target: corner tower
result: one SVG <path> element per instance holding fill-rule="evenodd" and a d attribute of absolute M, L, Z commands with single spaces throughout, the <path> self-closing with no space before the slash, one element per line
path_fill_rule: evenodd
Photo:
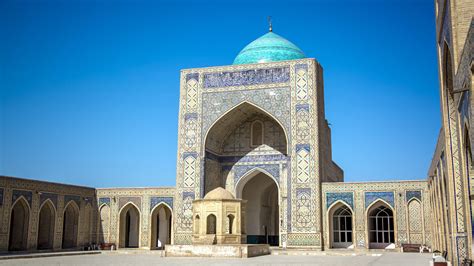
<path fill-rule="evenodd" d="M 324 113 L 323 78 L 321 65 L 314 59 L 307 58 L 299 48 L 279 35 L 269 32 L 246 46 L 233 61 L 235 65 L 181 70 L 180 82 L 180 102 L 177 165 L 174 244 L 191 244 L 192 231 L 192 200 L 201 198 L 215 188 L 222 187 L 232 192 L 235 197 L 247 200 L 247 208 L 243 210 L 246 220 L 242 222 L 242 233 L 247 235 L 247 243 L 267 243 L 278 246 L 308 246 L 322 249 L 321 181 L 342 181 L 342 170 L 332 162 L 330 150 L 330 133 Z"/>

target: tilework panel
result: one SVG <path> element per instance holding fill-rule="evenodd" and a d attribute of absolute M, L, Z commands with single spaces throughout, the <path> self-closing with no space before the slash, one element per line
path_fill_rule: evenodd
<path fill-rule="evenodd" d="M 165 203 L 172 208 L 173 208 L 173 198 L 171 197 L 165 197 L 154 196 L 150 197 L 150 211 L 157 205 L 163 202 L 164 203 Z"/>
<path fill-rule="evenodd" d="M 141 210 L 141 197 L 120 197 L 119 200 L 119 209 L 120 209 L 128 203 L 130 202 L 134 203 L 139 210 Z"/>
<path fill-rule="evenodd" d="M 195 79 L 193 80 L 199 81 L 199 73 L 189 73 L 191 74 L 187 74 L 186 77 L 186 81 L 189 81 L 191 79 Z"/>
<path fill-rule="evenodd" d="M 214 103 L 202 105 L 202 127 L 201 132 L 207 132 L 213 123 L 230 110 L 234 109 L 244 102 L 247 102 L 263 110 L 267 113 L 271 115 L 281 123 L 285 129 L 286 133 L 290 132 L 290 102 L 291 96 L 289 87 L 285 87 L 281 88 L 275 88 L 252 90 L 232 91 L 205 93 L 202 96 L 202 101 L 208 103 Z M 202 142 L 204 143 L 205 134 L 202 134 Z"/>
<path fill-rule="evenodd" d="M 71 200 L 75 202 L 80 209 L 81 205 L 81 197 L 76 195 L 65 195 L 64 198 L 64 203 L 65 205 L 71 201 Z"/>
<path fill-rule="evenodd" d="M 256 164 L 254 165 L 238 165 L 234 166 L 234 170 L 235 172 L 234 177 L 234 181 L 236 184 L 238 180 L 244 175 L 250 171 L 256 168 L 258 168 L 262 169 L 266 171 L 274 177 L 279 183 L 280 179 L 280 169 L 279 164 Z"/>
<path fill-rule="evenodd" d="M 370 204 L 379 199 L 381 199 L 387 202 L 393 208 L 395 208 L 394 199 L 394 193 L 392 192 L 365 192 L 365 208 L 367 208 Z"/>
<path fill-rule="evenodd" d="M 278 83 L 283 83 L 288 82 L 290 78 L 290 74 L 289 67 L 274 67 L 276 68 L 262 69 L 258 69 L 239 71 L 232 71 L 216 73 L 210 73 L 204 74 L 204 81 L 203 88 L 213 88 L 235 86 L 242 86 L 263 84 Z"/>
<path fill-rule="evenodd" d="M 12 203 L 16 201 L 19 197 L 23 196 L 26 199 L 30 206 L 31 208 L 32 200 L 32 191 L 20 190 L 13 190 L 12 197 Z"/>
<path fill-rule="evenodd" d="M 406 200 L 407 202 L 411 200 L 413 198 L 415 198 L 421 201 L 422 199 L 422 195 L 421 191 L 417 190 L 419 191 L 406 191 Z"/>
<path fill-rule="evenodd" d="M 99 197 L 98 205 L 101 206 L 102 204 L 106 204 L 106 205 L 110 206 L 110 198 L 108 197 L 101 197 L 100 199 Z"/>
<path fill-rule="evenodd" d="M 335 202 L 339 200 L 344 202 L 349 205 L 352 209 L 354 209 L 353 194 L 352 192 L 328 192 L 330 193 L 326 193 L 326 208 L 328 208 Z"/>
<path fill-rule="evenodd" d="M 48 199 L 52 201 L 52 202 L 56 209 L 58 206 L 57 207 L 58 199 L 58 194 L 52 193 L 48 193 L 42 192 L 40 195 L 40 206 Z"/>
<path fill-rule="evenodd" d="M 297 188 L 296 191 L 296 199 L 297 197 L 296 204 L 296 224 L 298 228 L 303 231 L 305 230 L 310 230 L 313 225 L 313 219 L 314 219 L 312 210 L 311 205 L 312 200 L 311 195 L 311 188 Z"/>

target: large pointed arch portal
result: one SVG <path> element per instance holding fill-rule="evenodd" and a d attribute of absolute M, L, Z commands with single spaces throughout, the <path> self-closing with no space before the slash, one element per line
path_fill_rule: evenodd
<path fill-rule="evenodd" d="M 237 165 L 245 163 L 249 168 L 253 164 L 258 164 L 281 161 L 287 161 L 288 145 L 287 135 L 283 126 L 272 114 L 257 106 L 249 102 L 242 102 L 225 113 L 218 119 L 214 123 L 208 131 L 205 137 L 205 158 L 203 187 L 204 191 L 203 195 L 217 187 L 224 187 L 230 191 L 234 191 L 234 186 L 240 177 L 234 174 L 233 167 Z"/>

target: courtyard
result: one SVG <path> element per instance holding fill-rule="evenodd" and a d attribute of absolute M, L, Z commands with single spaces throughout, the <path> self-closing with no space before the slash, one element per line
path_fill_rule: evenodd
<path fill-rule="evenodd" d="M 339 265 L 343 266 L 352 265 L 362 266 L 365 265 L 408 265 L 412 266 L 421 265 L 428 265 L 432 254 L 384 252 L 380 253 L 370 253 L 353 255 L 349 253 L 346 255 L 321 253 L 321 255 L 270 255 L 245 259 L 231 258 L 216 258 L 160 257 L 159 252 L 137 253 L 125 254 L 116 252 L 91 255 L 63 256 L 25 259 L 16 259 L 0 261 L 0 265 L 133 265 L 137 266 L 142 265 L 245 265 Z"/>

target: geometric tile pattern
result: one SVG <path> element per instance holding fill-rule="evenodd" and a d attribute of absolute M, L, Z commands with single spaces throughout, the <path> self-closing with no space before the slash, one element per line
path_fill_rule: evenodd
<path fill-rule="evenodd" d="M 395 207 L 394 200 L 394 193 L 392 192 L 365 192 L 365 208 L 367 208 L 370 204 L 379 199 L 381 199 L 388 203 L 393 209 Z"/>
<path fill-rule="evenodd" d="M 422 221 L 422 212 L 421 203 L 417 200 L 412 200 L 408 205 L 408 211 L 409 227 L 410 239 L 410 243 L 417 244 L 424 244 L 420 242 L 423 242 L 422 235 L 423 226 Z"/>
<path fill-rule="evenodd" d="M 56 209 L 59 207 L 57 206 L 58 200 L 58 194 L 52 193 L 48 193 L 42 192 L 40 195 L 40 207 L 43 203 L 43 202 L 49 199 L 53 204 Z"/>
<path fill-rule="evenodd" d="M 306 100 L 307 96 L 308 96 L 307 85 L 307 65 L 305 64 L 300 64 L 302 65 L 297 65 L 295 66 L 296 74 L 296 91 L 297 99 L 300 100 Z"/>
<path fill-rule="evenodd" d="M 242 71 L 233 71 L 216 73 L 212 73 L 204 74 L 204 83 L 203 87 L 207 89 L 223 87 L 238 86 L 243 86 L 263 84 L 280 83 L 287 82 L 289 79 L 289 67 L 274 67 L 276 68 L 261 69 Z"/>
<path fill-rule="evenodd" d="M 191 154 L 187 155 L 184 159 L 184 174 L 183 183 L 184 187 L 194 187 L 195 183 L 196 169 L 196 157 Z"/>
<path fill-rule="evenodd" d="M 297 199 L 296 210 L 296 219 L 297 227 L 303 230 L 305 229 L 309 231 L 313 225 L 314 215 L 311 210 L 311 189 L 307 188 L 301 188 L 296 190 Z"/>
<path fill-rule="evenodd" d="M 422 200 L 422 196 L 421 191 L 417 190 L 418 191 L 406 191 L 406 202 L 408 202 L 412 199 L 414 198 L 419 200 L 420 201 Z"/>
<path fill-rule="evenodd" d="M 13 190 L 12 197 L 12 202 L 15 202 L 19 197 L 23 196 L 29 204 L 30 207 L 32 203 L 32 193 L 31 191 L 21 190 Z"/>
<path fill-rule="evenodd" d="M 193 110 L 197 107 L 198 87 L 198 81 L 194 78 L 187 81 L 187 98 L 186 102 L 188 110 Z"/>
<path fill-rule="evenodd" d="M 70 201 L 74 201 L 80 209 L 81 205 L 81 197 L 76 195 L 65 195 L 64 198 L 65 205 L 67 205 Z"/>
<path fill-rule="evenodd" d="M 334 202 L 339 201 L 343 201 L 353 209 L 354 209 L 353 197 L 353 193 L 351 192 L 333 192 L 331 193 L 326 193 L 326 206 L 329 210 L 329 208 Z"/>
<path fill-rule="evenodd" d="M 150 211 L 156 206 L 161 203 L 165 203 L 171 208 L 173 208 L 173 198 L 171 197 L 167 197 L 153 196 L 151 197 L 150 198 Z"/>
<path fill-rule="evenodd" d="M 134 204 L 140 211 L 142 206 L 141 201 L 141 197 L 127 196 L 125 197 L 119 197 L 119 209 L 123 209 L 121 208 L 126 205 L 126 204 L 130 202 Z"/>
<path fill-rule="evenodd" d="M 300 149 L 297 153 L 297 182 L 300 183 L 305 183 L 309 181 L 310 177 L 310 168 L 309 170 L 310 164 L 310 153 L 309 148 L 307 149 Z"/>
<path fill-rule="evenodd" d="M 108 205 L 109 207 L 110 205 L 110 198 L 108 197 L 100 197 L 98 202 L 98 206 L 100 206 L 104 204 Z"/>

